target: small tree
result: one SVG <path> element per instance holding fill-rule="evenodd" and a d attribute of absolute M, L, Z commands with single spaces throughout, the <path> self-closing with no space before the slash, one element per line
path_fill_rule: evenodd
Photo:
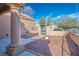
<path fill-rule="evenodd" d="M 65 24 L 67 26 L 65 27 L 69 29 L 70 28 L 76 28 L 77 21 L 78 20 L 71 18 L 67 20 Z"/>
<path fill-rule="evenodd" d="M 46 19 L 43 17 L 41 17 L 39 23 L 40 26 L 46 26 Z"/>
<path fill-rule="evenodd" d="M 59 28 L 63 28 L 65 31 L 65 29 L 76 28 L 76 24 L 78 23 L 76 19 L 68 17 L 66 18 L 64 18 L 63 21 L 57 21 L 57 23 L 56 23 L 58 27 Z"/>
<path fill-rule="evenodd" d="M 45 36 L 46 32 L 46 26 L 45 28 L 46 24 L 46 19 L 43 17 L 41 17 L 39 23 L 39 24 L 41 28 L 41 34 L 44 34 Z"/>

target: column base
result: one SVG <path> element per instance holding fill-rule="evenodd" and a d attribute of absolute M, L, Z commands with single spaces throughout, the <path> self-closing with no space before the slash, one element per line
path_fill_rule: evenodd
<path fill-rule="evenodd" d="M 17 46 L 9 46 L 6 48 L 6 52 L 4 52 L 10 56 L 15 56 L 24 51 L 25 51 L 25 46 L 24 45 L 21 45 Z"/>

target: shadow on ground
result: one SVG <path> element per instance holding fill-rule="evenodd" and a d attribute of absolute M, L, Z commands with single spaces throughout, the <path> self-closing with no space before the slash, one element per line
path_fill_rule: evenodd
<path fill-rule="evenodd" d="M 77 44 L 77 43 L 74 42 L 70 36 L 70 34 L 74 35 L 71 33 L 69 33 L 66 37 L 68 46 L 70 53 L 71 56 L 78 56 L 79 54 L 79 48 Z M 76 40 L 75 36 L 73 39 Z"/>
<path fill-rule="evenodd" d="M 51 56 L 51 53 L 48 45 L 48 41 L 40 39 L 38 40 L 37 40 L 28 44 L 25 45 L 26 49 L 30 50 L 39 54 L 43 56 Z"/>

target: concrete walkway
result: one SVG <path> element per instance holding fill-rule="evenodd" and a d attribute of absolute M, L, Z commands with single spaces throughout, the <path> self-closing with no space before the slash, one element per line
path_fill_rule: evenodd
<path fill-rule="evenodd" d="M 3 38 L 5 39 L 1 39 L 0 42 L 0 55 L 3 55 L 5 53 L 6 49 L 6 47 L 10 45 L 11 41 L 11 39 L 9 38 Z M 36 37 L 28 38 L 21 38 L 21 44 L 26 45 L 24 44 L 28 44 L 41 38 L 40 36 L 34 36 Z"/>

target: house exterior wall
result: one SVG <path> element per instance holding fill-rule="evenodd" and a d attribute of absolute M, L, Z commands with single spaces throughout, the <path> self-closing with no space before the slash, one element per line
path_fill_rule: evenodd
<path fill-rule="evenodd" d="M 22 13 L 20 13 L 21 22 L 24 24 L 25 28 L 30 29 L 34 29 L 35 25 L 34 24 L 34 19 L 32 17 Z"/>
<path fill-rule="evenodd" d="M 29 20 L 25 19 L 21 19 L 21 21 L 24 25 L 24 27 L 28 29 L 29 27 L 29 29 L 33 29 L 34 27 L 34 21 Z"/>
<path fill-rule="evenodd" d="M 10 30 L 11 30 L 10 26 L 11 26 L 10 22 L 11 16 L 10 18 L 10 13 L 6 13 L 8 14 L 5 14 L 1 16 L 0 17 L 0 38 L 6 37 L 6 35 L 7 33 L 10 38 Z"/>
<path fill-rule="evenodd" d="M 0 16 L 0 39 L 5 38 L 7 36 L 7 33 L 10 38 L 10 36 L 11 34 L 10 33 L 11 33 L 11 13 L 10 12 Z M 29 29 L 31 28 L 31 29 L 34 28 L 34 21 L 32 21 L 26 18 L 26 20 L 23 19 L 21 19 L 21 35 L 25 35 L 26 34 L 26 28 L 25 27 L 27 27 Z M 22 24 L 22 23 L 24 23 Z M 25 24 L 23 25 L 23 24 Z M 20 17 L 21 18 L 21 17 Z"/>

